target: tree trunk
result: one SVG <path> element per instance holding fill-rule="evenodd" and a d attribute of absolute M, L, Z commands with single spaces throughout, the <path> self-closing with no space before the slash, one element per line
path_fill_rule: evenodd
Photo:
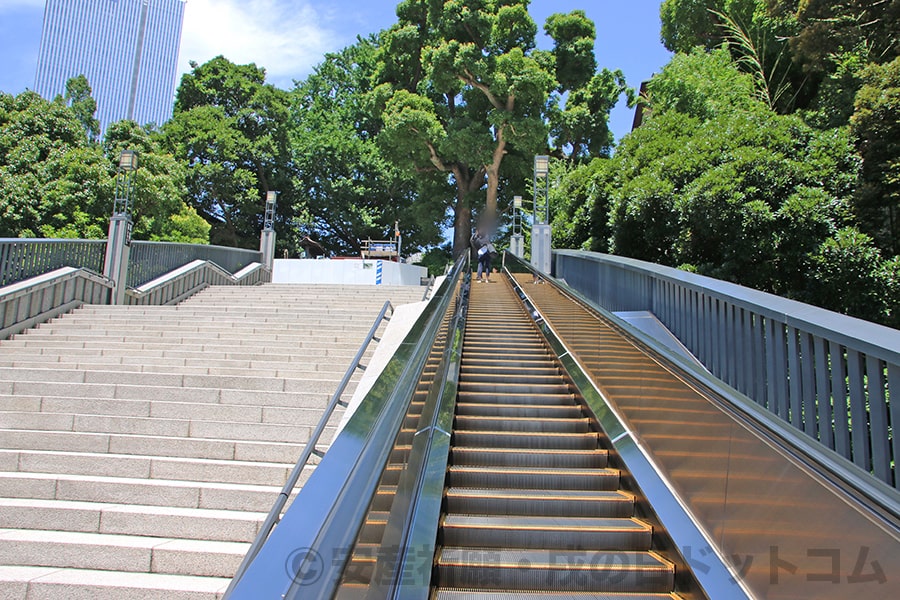
<path fill-rule="evenodd" d="M 457 198 L 454 208 L 454 229 L 453 256 L 455 260 L 469 249 L 472 232 L 472 205 L 471 201 L 472 195 L 480 189 L 484 182 L 485 173 L 482 169 L 474 173 L 463 167 L 454 167 L 453 171 L 457 187 Z"/>

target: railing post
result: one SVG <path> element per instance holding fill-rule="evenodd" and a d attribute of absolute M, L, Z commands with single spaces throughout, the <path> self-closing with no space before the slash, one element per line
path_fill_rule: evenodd
<path fill-rule="evenodd" d="M 115 283 L 112 299 L 113 304 L 124 304 L 130 252 L 132 228 L 133 224 L 130 211 L 130 206 L 134 191 L 134 181 L 138 163 L 137 153 L 128 149 L 121 151 L 116 178 L 115 198 L 113 214 L 110 220 L 104 270 L 104 275 Z"/>
<path fill-rule="evenodd" d="M 260 251 L 262 255 L 262 263 L 270 272 L 273 270 L 274 262 L 275 240 L 274 223 L 275 205 L 277 196 L 277 192 L 268 190 L 266 198 L 266 206 L 263 229 L 261 234 L 260 245 Z"/>

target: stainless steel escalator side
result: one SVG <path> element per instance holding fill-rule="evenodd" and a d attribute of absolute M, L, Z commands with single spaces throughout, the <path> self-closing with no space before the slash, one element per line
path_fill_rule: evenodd
<path fill-rule="evenodd" d="M 713 598 L 733 598 L 725 572 L 730 572 L 752 597 L 777 599 L 884 598 L 896 594 L 900 580 L 900 500 L 895 491 L 856 474 L 856 466 L 824 454 L 763 414 L 748 398 L 668 352 L 612 315 L 595 307 L 563 284 L 541 274 L 543 285 L 531 285 L 534 275 L 528 264 L 506 257 L 545 329 L 561 340 L 557 349 L 563 362 L 581 372 L 582 382 L 597 391 L 588 401 L 601 422 L 620 422 L 615 445 L 700 581 Z M 657 499 L 657 483 L 662 486 L 675 502 Z M 708 577 L 718 569 L 718 583 L 726 582 L 722 589 Z M 644 482 L 641 463 L 647 465 L 650 483 Z"/>
<path fill-rule="evenodd" d="M 302 598 L 329 598 L 334 595 L 393 448 L 395 440 L 407 416 L 409 407 L 448 311 L 455 309 L 460 282 L 468 273 L 468 257 L 462 257 L 455 265 L 346 426 L 333 441 L 327 453 L 293 502 L 232 593 L 233 600 L 276 600 Z"/>
<path fill-rule="evenodd" d="M 722 556 L 705 550 L 713 547 L 706 532 L 697 526 L 694 519 L 656 466 L 647 450 L 624 419 L 597 388 L 593 380 L 562 340 L 529 295 L 529 283 L 547 286 L 545 277 L 534 278 L 530 272 L 524 281 L 507 270 L 505 274 L 509 277 L 521 300 L 578 392 L 585 407 L 596 419 L 607 436 L 610 449 L 610 464 L 619 467 L 623 474 L 623 487 L 635 494 L 638 513 L 662 527 L 663 531 L 655 532 L 654 543 L 657 549 L 666 553 L 668 559 L 676 562 L 676 589 L 684 598 L 707 597 L 713 599 L 748 600 L 754 597 L 742 583 L 730 562 Z M 692 548 L 704 549 L 702 561 L 692 563 Z"/>

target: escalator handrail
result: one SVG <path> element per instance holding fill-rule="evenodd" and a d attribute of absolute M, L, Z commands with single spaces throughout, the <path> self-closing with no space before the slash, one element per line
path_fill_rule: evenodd
<path fill-rule="evenodd" d="M 448 462 L 457 394 L 471 273 L 466 269 L 466 276 L 459 284 L 458 301 L 449 322 L 445 345 L 414 436 L 408 463 L 401 476 L 386 526 L 382 546 L 366 600 L 426 600 L 430 597 L 431 583 L 431 568 L 437 542 L 438 526 L 442 509 L 445 476 Z"/>
<path fill-rule="evenodd" d="M 341 399 L 353 375 L 360 367 L 365 353 L 374 339 L 381 322 L 390 318 L 386 315 L 389 310 L 393 313 L 394 309 L 389 299 L 384 304 L 345 373 L 299 458 L 295 464 L 276 501 L 273 505 L 250 548 L 245 556 L 225 593 L 225 598 L 230 597 L 230 593 L 236 586 L 280 519 L 284 508 L 312 455 L 322 456 L 317 447 L 321 437 L 332 418 L 333 413 L 339 405 L 346 406 Z"/>
<path fill-rule="evenodd" d="M 468 255 L 460 258 L 439 288 L 343 430 L 336 437 L 322 460 L 229 596 L 229 600 L 274 599 L 308 597 L 331 597 L 338 584 L 343 567 L 347 562 L 401 425 L 449 305 L 455 298 L 456 284 L 467 270 Z"/>

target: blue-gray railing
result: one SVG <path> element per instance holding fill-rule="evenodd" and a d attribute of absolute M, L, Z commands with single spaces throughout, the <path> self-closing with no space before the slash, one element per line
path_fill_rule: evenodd
<path fill-rule="evenodd" d="M 78 240 L 2 238 L 0 242 L 0 287 L 15 283 L 65 267 L 82 268 L 98 273 L 103 273 L 106 248 L 106 240 Z M 230 273 L 236 273 L 251 263 L 263 261 L 261 251 L 199 244 L 187 244 L 164 242 L 132 241 L 127 286 L 138 287 L 195 260 L 204 260 L 214 263 Z"/>
<path fill-rule="evenodd" d="M 48 273 L 62 267 L 83 268 L 99 274 L 103 271 L 106 247 L 106 240 L 21 239 L 17 238 L 1 238 L 0 243 L 0 287 L 6 286 Z"/>
<path fill-rule="evenodd" d="M 555 251 L 555 275 L 607 311 L 651 311 L 711 373 L 786 422 L 888 484 L 900 489 L 894 461 L 900 456 L 900 439 L 893 433 L 900 424 L 900 402 L 890 403 L 890 392 L 900 390 L 900 331 L 726 282 L 633 259 L 578 251 Z"/>
<path fill-rule="evenodd" d="M 212 262 L 230 273 L 236 273 L 251 263 L 262 263 L 262 253 L 258 250 L 253 250 L 196 244 L 184 244 L 163 242 L 134 241 L 131 248 L 128 278 L 128 287 L 138 287 L 160 276 L 195 260 L 203 260 Z"/>

